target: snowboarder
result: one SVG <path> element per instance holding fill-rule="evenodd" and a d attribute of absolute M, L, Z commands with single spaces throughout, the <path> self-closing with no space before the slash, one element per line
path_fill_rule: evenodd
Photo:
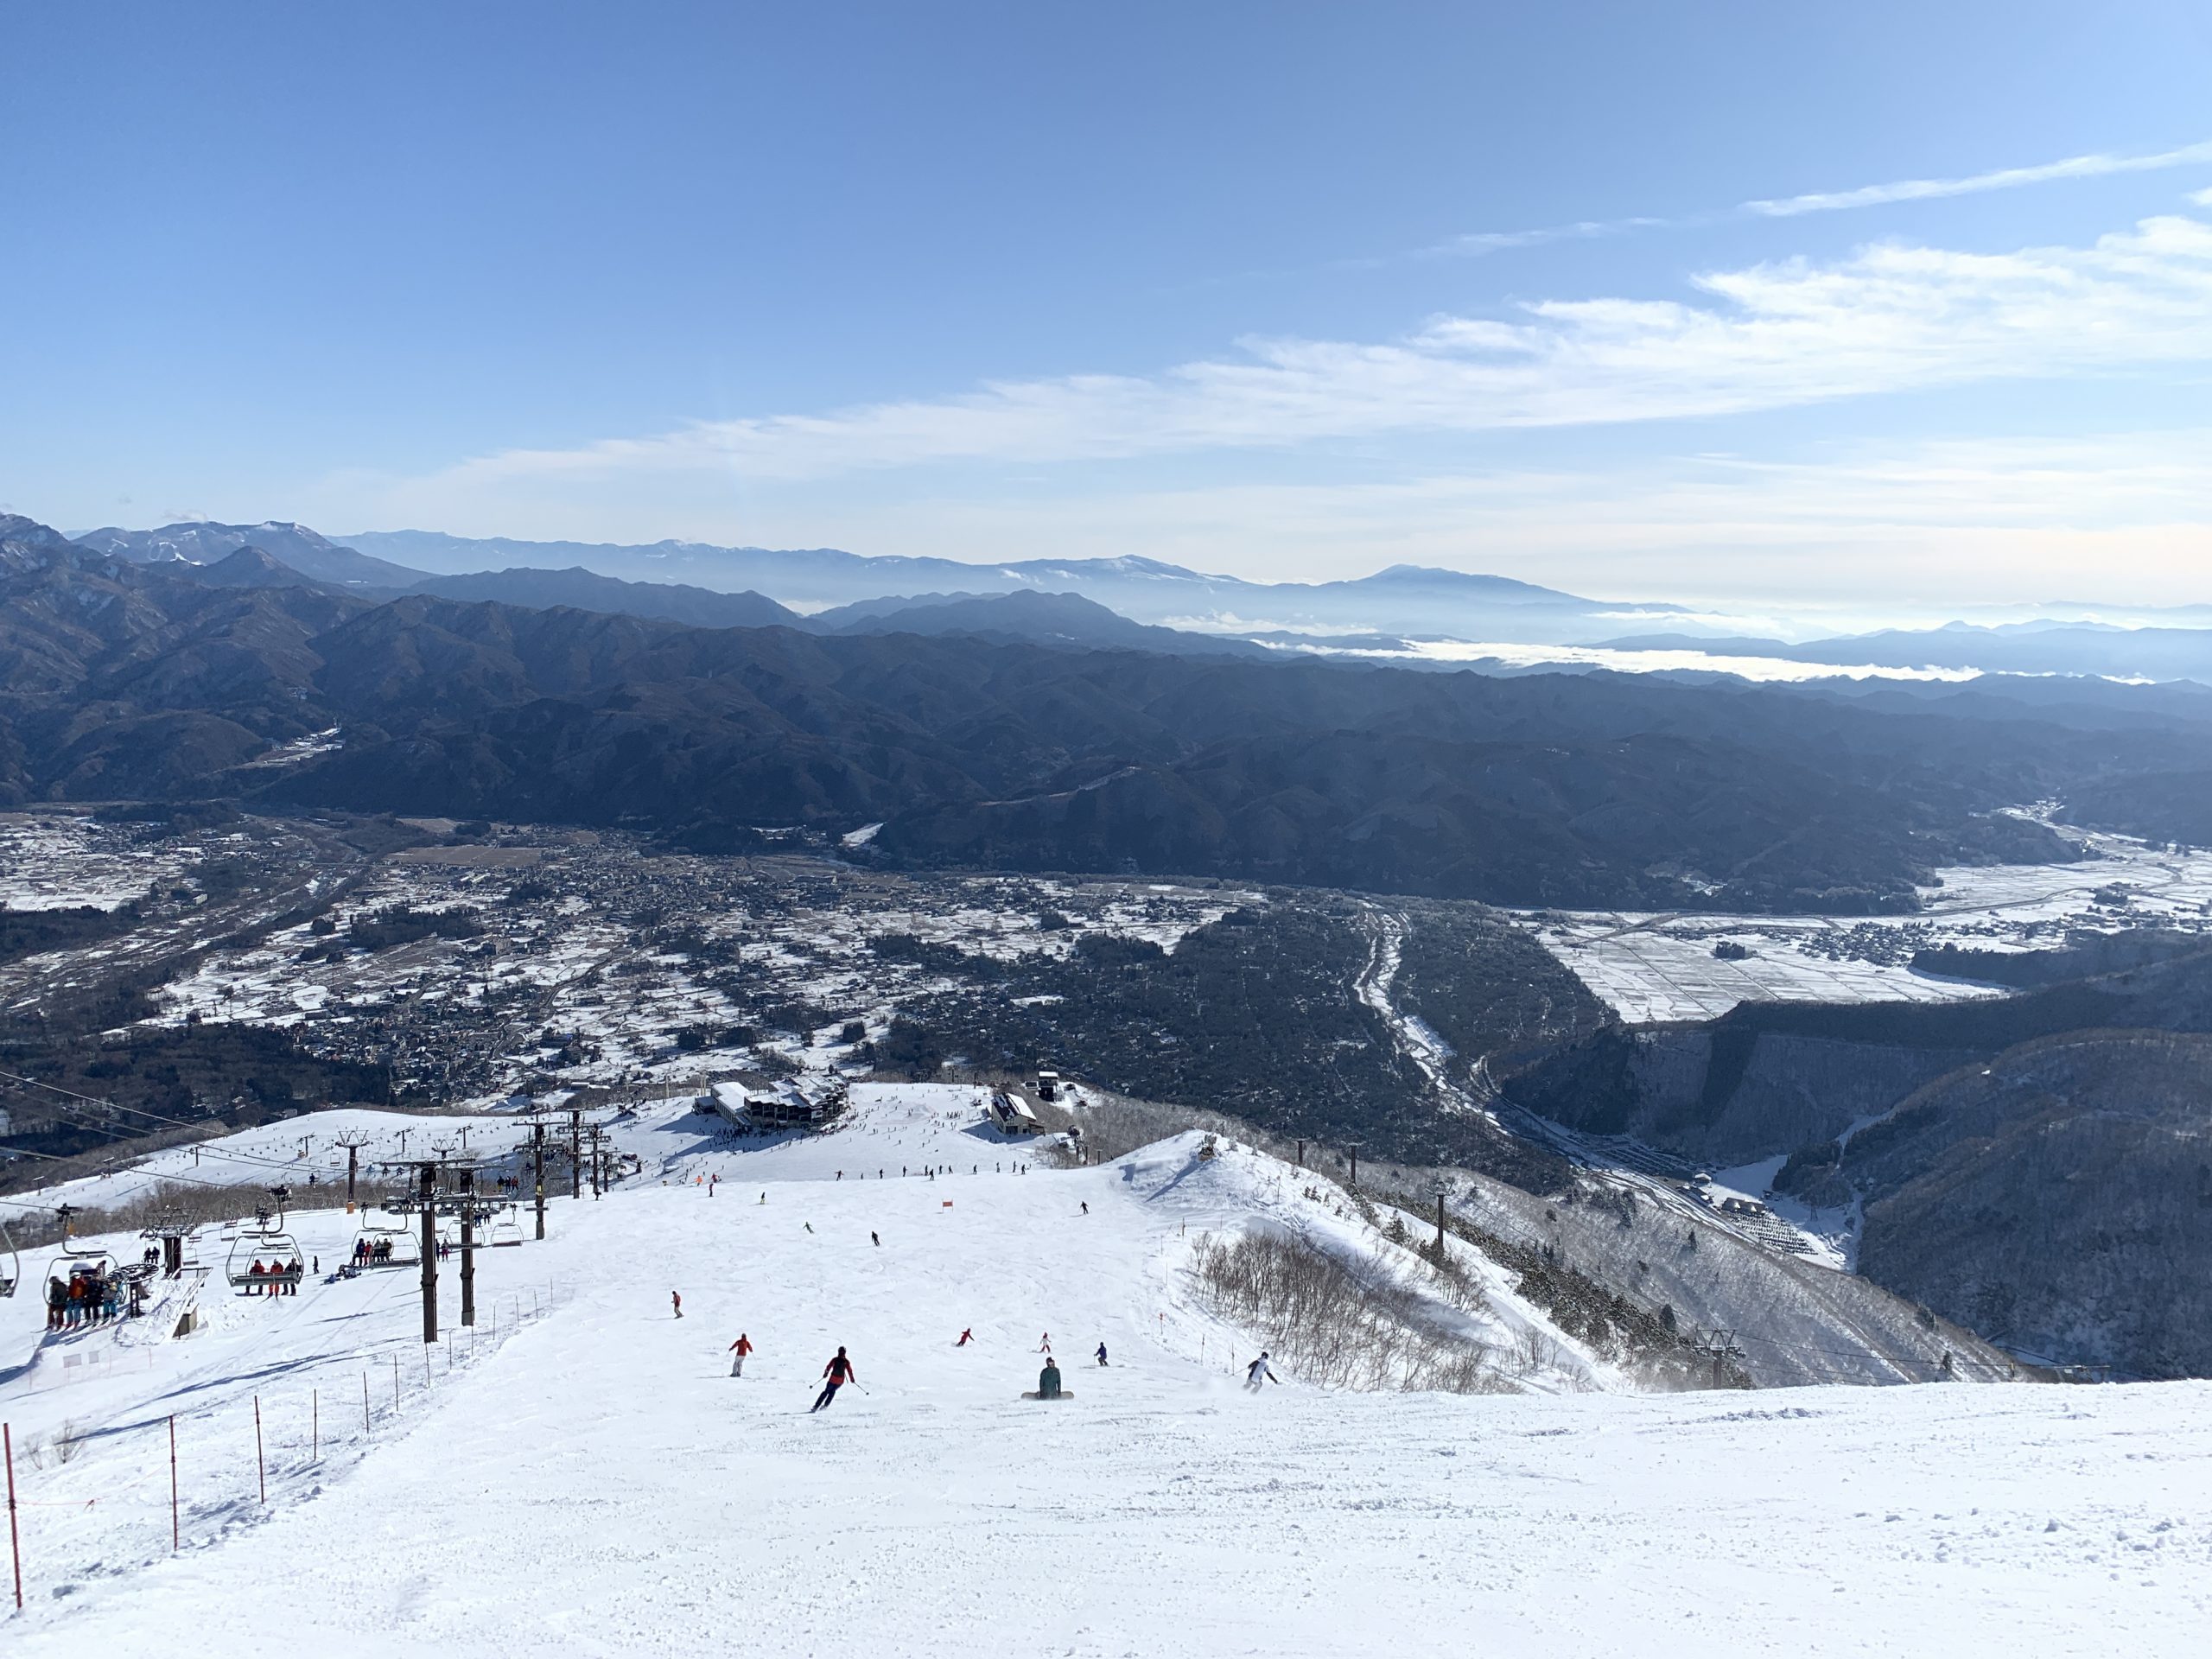
<path fill-rule="evenodd" d="M 734 1377 L 741 1376 L 746 1357 L 753 1350 L 746 1333 L 741 1332 L 730 1349 L 734 1357 L 730 1375 Z"/>
<path fill-rule="evenodd" d="M 1108 1351 L 1105 1344 L 1102 1341 L 1096 1351 L 1096 1360 L 1098 1366 L 1104 1367 L 1108 1365 Z"/>
<path fill-rule="evenodd" d="M 1054 1360 L 1048 1357 L 1046 1363 L 1040 1372 L 1037 1398 L 1042 1400 L 1059 1399 L 1062 1393 L 1062 1376 Z"/>
<path fill-rule="evenodd" d="M 963 1328 L 962 1332 L 955 1345 L 957 1347 L 968 1345 L 972 1340 L 972 1328 Z"/>
<path fill-rule="evenodd" d="M 683 1317 L 680 1293 L 671 1290 L 671 1298 L 674 1318 L 679 1319 Z"/>
<path fill-rule="evenodd" d="M 1037 1351 L 1050 1356 L 1052 1350 L 1049 1332 L 1043 1333 L 1040 1342 L 1040 1347 Z"/>
<path fill-rule="evenodd" d="M 871 1236 L 872 1243 L 880 1248 L 880 1236 L 872 1230 Z"/>
<path fill-rule="evenodd" d="M 1265 1351 L 1248 1367 L 1248 1389 L 1255 1393 L 1261 1392 L 1265 1382 L 1270 1381 L 1280 1382 L 1281 1379 L 1273 1374 L 1268 1363 L 1269 1355 Z"/>
<path fill-rule="evenodd" d="M 1083 1201 L 1081 1205 L 1081 1213 L 1086 1216 L 1089 1214 L 1087 1201 Z"/>
<path fill-rule="evenodd" d="M 825 1387 L 810 1408 L 812 1412 L 818 1412 L 832 1402 L 838 1389 L 847 1382 L 857 1382 L 856 1376 L 843 1346 L 840 1346 L 836 1355 L 827 1364 L 823 1374 L 826 1380 Z"/>

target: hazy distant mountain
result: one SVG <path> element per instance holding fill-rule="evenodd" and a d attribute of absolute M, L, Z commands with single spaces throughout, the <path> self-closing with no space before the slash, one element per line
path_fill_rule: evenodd
<path fill-rule="evenodd" d="M 969 634 L 987 639 L 1086 648 L 1147 650 L 1178 655 L 1268 656 L 1267 649 L 1245 641 L 1139 624 L 1077 594 L 1020 591 L 997 594 L 932 594 L 868 601 L 817 614 L 802 624 L 813 632 L 849 634 L 910 632 L 926 635 Z"/>
<path fill-rule="evenodd" d="M 804 626 L 798 613 L 755 592 L 724 593 L 684 584 L 626 582 L 575 566 L 566 569 L 516 569 L 426 578 L 415 582 L 409 590 L 461 601 L 488 601 L 537 609 L 564 606 L 594 612 L 663 619 L 707 627 Z"/>
<path fill-rule="evenodd" d="M 21 515 L 0 512 L 0 556 L 14 560 L 29 559 L 63 553 L 74 546 L 67 538 L 48 526 Z"/>
<path fill-rule="evenodd" d="M 750 588 L 804 610 L 840 607 L 893 594 L 943 592 L 981 594 L 1025 590 L 1077 593 L 1129 619 L 1162 626 L 1234 625 L 1239 632 L 1281 627 L 1451 635 L 1464 639 L 1567 644 L 1600 628 L 1688 619 L 1681 607 L 1662 604 L 1619 606 L 1500 577 L 1401 565 L 1360 579 L 1319 583 L 1265 583 L 1198 572 L 1144 557 L 972 564 L 947 559 L 861 556 L 830 549 L 773 550 L 669 541 L 646 545 L 474 541 L 432 531 L 362 532 L 349 542 L 383 556 L 444 572 L 497 564 L 582 564 L 605 574 L 651 582 L 687 581 L 716 589 Z"/>
<path fill-rule="evenodd" d="M 2212 628 L 2153 627 L 2126 628 L 2093 623 L 2044 621 L 1989 626 L 1955 623 L 1929 630 L 1889 630 L 1796 644 L 1768 639 L 1695 637 L 1677 633 L 1647 634 L 1610 639 L 1603 643 L 1618 649 L 1685 651 L 1721 655 L 1759 656 L 1804 663 L 1904 668 L 1944 668 L 2012 674 L 2053 674 L 2158 680 L 2212 680 Z"/>
<path fill-rule="evenodd" d="M 154 530 L 130 531 L 108 526 L 76 537 L 78 544 L 143 564 L 179 561 L 200 566 L 213 564 L 244 546 L 258 547 L 285 565 L 314 580 L 353 588 L 405 588 L 423 578 L 424 572 L 364 554 L 296 524 L 273 521 L 251 526 L 184 522 Z"/>
<path fill-rule="evenodd" d="M 219 588 L 238 588 L 335 587 L 339 584 L 318 582 L 277 559 L 258 546 L 247 545 L 207 564 L 188 564 L 180 561 L 181 573 L 202 584 Z"/>

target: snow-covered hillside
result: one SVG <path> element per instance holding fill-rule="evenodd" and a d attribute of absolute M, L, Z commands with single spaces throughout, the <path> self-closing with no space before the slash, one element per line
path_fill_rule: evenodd
<path fill-rule="evenodd" d="M 343 1653 L 1347 1654 L 1465 1641 L 1496 1653 L 1981 1651 L 2032 1641 L 2038 1651 L 2182 1652 L 2212 1607 L 2212 1444 L 2207 1388 L 1942 1388 L 1637 1396 L 1475 1262 L 1478 1294 L 1430 1310 L 1506 1357 L 1535 1352 L 1506 1395 L 1352 1393 L 1315 1387 L 1289 1367 L 1256 1398 L 1241 1385 L 1254 1339 L 1217 1317 L 1189 1267 L 1204 1237 L 1289 1235 L 1415 1287 L 1425 1270 L 1375 1232 L 1327 1182 L 1249 1151 L 1179 1136 L 1103 1166 L 1056 1172 L 978 1122 L 973 1090 L 912 1085 L 862 1089 L 845 1129 L 777 1143 L 733 1141 L 673 1104 L 617 1129 L 645 1171 L 600 1200 L 555 1201 L 548 1241 L 480 1255 L 478 1328 L 455 1333 L 457 1262 L 444 1264 L 445 1339 L 425 1359 L 411 1271 L 397 1268 L 272 1300 L 199 1289 L 200 1332 L 170 1339 L 187 1288 L 144 1319 L 42 1342 L 35 1297 L 50 1251 L 29 1258 L 25 1294 L 0 1306 L 0 1408 L 16 1440 L 28 1608 L 8 1634 L 10 1654 L 213 1655 L 300 1647 Z M 327 1211 L 300 1216 L 294 1231 L 327 1269 L 348 1250 L 352 1223 Z M 809 1415 L 820 1368 L 843 1344 L 859 1384 Z M 1075 1398 L 1029 1402 L 1047 1332 Z M 170 1558 L 168 1425 L 175 1417 L 183 1549 Z M 757 1349 L 740 1379 L 724 1351 L 742 1330 Z M 257 1402 L 269 1484 L 262 1503 L 255 1462 Z"/>

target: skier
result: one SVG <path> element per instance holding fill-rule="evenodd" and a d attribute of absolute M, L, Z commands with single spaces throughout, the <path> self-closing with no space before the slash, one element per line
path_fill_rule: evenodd
<path fill-rule="evenodd" d="M 1089 1214 L 1087 1201 L 1083 1201 L 1081 1206 L 1081 1213 L 1086 1216 Z"/>
<path fill-rule="evenodd" d="M 753 1349 L 746 1333 L 741 1332 L 730 1349 L 734 1357 L 730 1375 L 734 1377 L 741 1376 L 742 1367 L 747 1357 Z"/>
<path fill-rule="evenodd" d="M 963 1328 L 962 1332 L 955 1345 L 957 1347 L 968 1345 L 972 1340 L 972 1328 Z"/>
<path fill-rule="evenodd" d="M 856 1376 L 843 1346 L 840 1346 L 836 1355 L 825 1366 L 823 1376 L 826 1380 L 825 1387 L 810 1408 L 811 1412 L 818 1412 L 832 1402 L 838 1389 L 847 1382 L 857 1382 Z"/>
<path fill-rule="evenodd" d="M 1037 1351 L 1049 1355 L 1052 1351 L 1049 1335 L 1049 1332 L 1043 1333 L 1040 1342 L 1040 1347 Z"/>
<path fill-rule="evenodd" d="M 1248 1389 L 1255 1393 L 1261 1392 L 1265 1382 L 1270 1381 L 1280 1382 L 1281 1379 L 1274 1376 L 1268 1363 L 1269 1355 L 1265 1351 L 1248 1367 Z"/>
<path fill-rule="evenodd" d="M 1103 1368 L 1108 1365 L 1108 1351 L 1105 1344 L 1102 1341 L 1096 1351 L 1096 1359 L 1097 1365 Z"/>
<path fill-rule="evenodd" d="M 680 1293 L 671 1290 L 671 1298 L 674 1318 L 679 1319 L 683 1317 Z"/>
<path fill-rule="evenodd" d="M 880 1236 L 872 1230 L 871 1235 L 872 1243 L 879 1248 L 880 1244 Z"/>

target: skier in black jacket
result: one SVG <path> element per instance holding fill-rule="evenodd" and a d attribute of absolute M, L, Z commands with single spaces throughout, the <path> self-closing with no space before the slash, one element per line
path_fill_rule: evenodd
<path fill-rule="evenodd" d="M 824 1388 L 810 1409 L 817 1413 L 832 1402 L 838 1389 L 847 1382 L 856 1382 L 856 1376 L 844 1347 L 840 1346 L 836 1355 L 826 1365 L 823 1375 L 827 1381 Z"/>

